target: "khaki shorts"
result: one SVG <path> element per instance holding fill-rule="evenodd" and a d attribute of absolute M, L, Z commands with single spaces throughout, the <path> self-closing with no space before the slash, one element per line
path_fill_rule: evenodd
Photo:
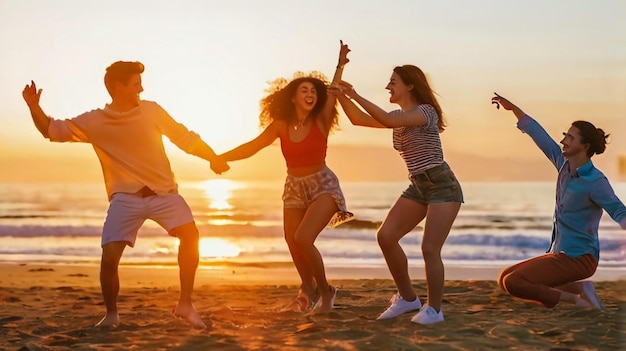
<path fill-rule="evenodd" d="M 185 200 L 178 194 L 163 196 L 152 196 L 142 197 L 131 194 L 123 193 L 114 193 L 111 199 L 105 222 L 103 228 L 101 246 L 111 242 L 122 241 L 127 242 L 129 246 L 133 247 L 136 241 L 137 233 L 139 229 L 147 219 L 151 219 L 157 223 L 169 233 L 173 229 L 181 225 L 193 222 L 193 218 L 191 210 Z"/>
<path fill-rule="evenodd" d="M 327 166 L 320 171 L 316 173 L 302 177 L 295 177 L 287 174 L 282 197 L 285 208 L 290 208 L 307 209 L 321 194 L 330 194 L 335 201 L 339 210 L 330 221 L 328 227 L 334 227 L 340 224 L 348 221 L 354 219 L 354 215 L 347 211 L 345 199 L 336 176 Z"/>

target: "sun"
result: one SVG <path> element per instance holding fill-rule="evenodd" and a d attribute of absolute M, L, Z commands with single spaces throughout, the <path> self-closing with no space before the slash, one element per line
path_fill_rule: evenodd
<path fill-rule="evenodd" d="M 199 242 L 199 253 L 201 258 L 229 258 L 236 257 L 243 251 L 240 247 L 226 240 L 219 238 L 201 238 Z"/>

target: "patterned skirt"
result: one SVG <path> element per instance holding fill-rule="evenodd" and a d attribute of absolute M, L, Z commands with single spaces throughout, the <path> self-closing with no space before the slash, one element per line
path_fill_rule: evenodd
<path fill-rule="evenodd" d="M 306 209 L 322 194 L 330 194 L 337 204 L 338 210 L 329 222 L 327 226 L 332 228 L 353 219 L 355 215 L 347 210 L 345 199 L 336 176 L 328 167 L 325 167 L 317 173 L 301 177 L 287 175 L 284 187 L 282 198 L 285 208 L 293 208 Z"/>

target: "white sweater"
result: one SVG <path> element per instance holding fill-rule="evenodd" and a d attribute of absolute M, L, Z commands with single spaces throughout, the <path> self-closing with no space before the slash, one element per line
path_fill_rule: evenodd
<path fill-rule="evenodd" d="M 141 101 L 139 106 L 127 112 L 121 113 L 111 110 L 107 104 L 105 108 L 90 111 L 71 119 L 61 120 L 52 119 L 49 126 L 49 140 L 57 142 L 83 142 L 92 144 L 101 164 L 109 200 L 115 192 L 133 193 L 146 186 L 153 190 L 158 195 L 177 194 L 177 184 L 168 159 L 165 153 L 162 136 L 167 136 L 171 142 L 187 153 L 192 153 L 201 142 L 200 137 L 177 122 L 157 103 L 149 101 Z"/>

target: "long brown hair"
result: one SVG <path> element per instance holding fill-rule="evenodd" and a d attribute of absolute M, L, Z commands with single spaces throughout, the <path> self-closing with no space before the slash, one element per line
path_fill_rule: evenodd
<path fill-rule="evenodd" d="M 435 96 L 435 92 L 431 89 L 426 76 L 421 69 L 413 65 L 402 65 L 394 68 L 393 70 L 401 79 L 405 85 L 413 85 L 414 88 L 410 91 L 412 95 L 419 104 L 429 104 L 434 107 L 439 117 L 438 124 L 439 133 L 443 132 L 446 126 L 444 119 L 442 110 Z"/>

